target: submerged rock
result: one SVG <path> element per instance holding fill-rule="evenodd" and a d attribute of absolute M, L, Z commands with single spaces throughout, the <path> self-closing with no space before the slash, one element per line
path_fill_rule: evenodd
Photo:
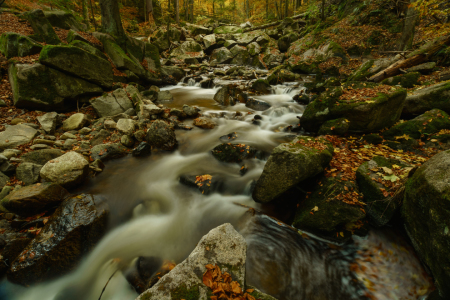
<path fill-rule="evenodd" d="M 257 149 L 245 144 L 237 144 L 225 143 L 227 144 L 222 144 L 215 147 L 211 152 L 214 157 L 218 160 L 224 162 L 230 163 L 237 162 L 241 162 L 246 159 L 256 158 L 258 154 L 261 155 Z"/>
<path fill-rule="evenodd" d="M 328 141 L 322 138 L 298 137 L 289 143 L 282 144 L 275 148 L 269 158 L 260 177 L 257 182 L 252 197 L 257 202 L 266 203 L 272 201 L 297 184 L 306 179 L 316 175 L 322 172 L 332 159 L 333 147 Z"/>
<path fill-rule="evenodd" d="M 227 85 L 222 87 L 215 94 L 213 99 L 221 105 L 226 106 L 235 105 L 236 102 L 234 98 L 236 92 L 234 86 Z"/>
<path fill-rule="evenodd" d="M 202 194 L 207 195 L 217 190 L 220 186 L 222 182 L 218 176 L 214 175 L 204 174 L 206 175 L 181 175 L 179 181 L 181 181 L 179 182 L 188 186 L 197 188 Z"/>
<path fill-rule="evenodd" d="M 27 186 L 14 191 L 2 200 L 1 203 L 6 209 L 23 217 L 29 217 L 40 213 L 47 209 L 49 209 L 59 205 L 69 194 L 66 189 L 55 183 L 39 183 L 33 185 Z"/>
<path fill-rule="evenodd" d="M 252 99 L 254 98 L 249 98 L 246 102 L 245 106 L 254 110 L 259 111 L 264 111 L 270 108 L 272 106 L 266 102 L 260 100 Z"/>
<path fill-rule="evenodd" d="M 132 151 L 132 155 L 136 157 L 140 157 L 147 156 L 151 154 L 151 146 L 146 142 L 142 142 Z"/>
<path fill-rule="evenodd" d="M 106 208 L 99 205 L 101 200 L 95 196 L 83 194 L 68 199 L 64 201 L 41 231 L 19 255 L 16 260 L 12 263 L 11 268 L 7 274 L 8 280 L 16 284 L 27 285 L 54 278 L 68 272 L 74 268 L 85 253 L 92 249 L 102 236 L 106 228 L 108 212 Z"/>
<path fill-rule="evenodd" d="M 227 272 L 231 275 L 232 280 L 235 281 L 244 289 L 245 275 L 246 243 L 243 237 L 235 230 L 231 224 L 227 223 L 212 230 L 200 240 L 197 246 L 185 261 L 179 264 L 166 275 L 161 278 L 154 286 L 139 296 L 136 300 L 159 300 L 182 299 L 202 299 L 200 295 L 207 295 L 212 292 L 203 282 L 203 275 L 207 270 L 206 265 L 210 264 L 218 266 L 222 273 Z"/>
<path fill-rule="evenodd" d="M 198 127 L 205 129 L 213 129 L 217 124 L 209 118 L 201 117 L 199 118 L 194 119 L 194 123 L 193 124 Z"/>
<path fill-rule="evenodd" d="M 450 211 L 449 207 L 450 191 L 450 183 L 448 179 L 448 171 L 450 167 L 450 151 L 445 151 L 437 154 L 421 166 L 407 182 L 405 186 L 405 194 L 402 209 L 402 214 L 407 232 L 418 254 L 431 270 L 437 286 L 441 295 L 447 300 L 450 296 L 450 263 L 448 257 L 448 250 L 450 242 Z"/>

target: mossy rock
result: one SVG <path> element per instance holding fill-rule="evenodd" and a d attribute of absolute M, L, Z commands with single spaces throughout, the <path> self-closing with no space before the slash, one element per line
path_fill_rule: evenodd
<path fill-rule="evenodd" d="M 448 171 L 450 168 L 450 150 L 438 153 L 416 170 L 414 174 L 407 182 L 405 186 L 405 194 L 402 209 L 402 215 L 407 232 L 419 256 L 426 264 L 430 269 L 440 293 L 444 299 L 450 299 L 450 258 L 448 254 L 450 247 L 450 186 L 448 178 Z"/>
<path fill-rule="evenodd" d="M 383 84 L 394 86 L 395 85 L 400 85 L 405 88 L 412 88 L 416 85 L 418 84 L 418 79 L 420 78 L 421 74 L 418 72 L 412 72 L 405 74 L 401 75 L 392 77 L 386 79 L 381 82 Z"/>
<path fill-rule="evenodd" d="M 419 115 L 433 109 L 440 109 L 444 111 L 448 114 L 450 113 L 450 82 L 443 82 L 411 92 L 407 97 L 402 113 L 402 117 L 410 118 L 410 117 Z"/>
<path fill-rule="evenodd" d="M 401 193 L 391 196 L 384 196 L 381 189 L 384 189 L 389 194 L 393 189 L 385 183 L 390 182 L 400 182 L 401 178 L 395 175 L 391 178 L 392 174 L 385 173 L 382 168 L 384 167 L 397 172 L 401 172 L 403 175 L 407 175 L 412 166 L 399 160 L 391 159 L 379 156 L 374 156 L 371 161 L 365 162 L 357 169 L 356 178 L 360 191 L 363 195 L 363 200 L 367 205 L 365 209 L 370 222 L 373 226 L 380 227 L 386 225 L 391 219 L 399 208 L 401 204 L 403 194 Z M 375 181 L 381 179 L 382 183 Z M 393 180 L 387 179 L 383 178 L 390 178 Z M 393 167 L 395 164 L 396 168 Z"/>
<path fill-rule="evenodd" d="M 258 181 L 253 192 L 253 199 L 257 202 L 266 203 L 272 201 L 297 184 L 322 172 L 332 159 L 333 147 L 327 140 L 321 137 L 316 138 L 304 137 L 298 137 L 290 143 L 284 143 L 275 148 L 270 156 Z"/>
<path fill-rule="evenodd" d="M 433 109 L 411 120 L 400 123 L 394 126 L 382 134 L 385 139 L 392 140 L 405 139 L 411 138 L 414 139 L 420 139 L 423 135 L 428 136 L 436 133 L 443 129 L 450 129 L 450 118 L 448 114 L 441 110 L 437 109 Z"/>
<path fill-rule="evenodd" d="M 144 79 L 146 78 L 146 74 L 145 70 L 140 63 L 132 54 L 128 54 L 113 40 L 106 39 L 103 41 L 104 48 L 109 57 L 116 67 L 120 70 L 128 70 L 140 77 L 138 78 Z"/>
<path fill-rule="evenodd" d="M 343 135 L 347 133 L 349 126 L 349 121 L 344 118 L 338 118 L 340 119 L 330 120 L 325 122 L 320 128 L 318 132 L 319 135 Z"/>
<path fill-rule="evenodd" d="M 72 30 L 81 31 L 83 30 L 85 26 L 84 26 L 79 22 L 77 20 L 74 16 L 74 15 L 68 12 L 60 10 L 51 10 L 47 11 L 43 11 L 46 18 L 53 27 L 56 27 L 67 30 Z"/>
<path fill-rule="evenodd" d="M 56 45 L 61 43 L 61 41 L 54 30 L 52 26 L 48 20 L 45 16 L 43 10 L 37 9 L 25 13 L 24 16 L 28 21 L 33 29 L 34 33 L 42 39 L 46 43 L 52 45 Z"/>
<path fill-rule="evenodd" d="M 14 57 L 23 57 L 40 53 L 42 49 L 42 45 L 34 41 L 30 38 L 16 33 L 3 33 L 0 38 L 0 52 L 8 59 Z"/>
<path fill-rule="evenodd" d="M 367 143 L 377 145 L 377 144 L 381 144 L 383 142 L 383 138 L 378 134 L 367 134 L 362 137 L 362 140 L 366 141 Z"/>
<path fill-rule="evenodd" d="M 148 66 L 148 70 L 155 71 L 153 72 L 160 73 L 161 71 L 161 66 L 160 57 L 158 49 L 155 45 L 148 43 L 145 44 L 145 49 L 144 58 L 146 59 Z"/>
<path fill-rule="evenodd" d="M 264 79 L 258 79 L 252 83 L 252 89 L 259 92 L 264 93 L 268 93 L 270 90 L 270 85 L 268 81 Z"/>
<path fill-rule="evenodd" d="M 216 34 L 225 34 L 232 33 L 230 34 L 238 33 L 242 33 L 243 31 L 243 29 L 238 26 L 222 26 L 215 28 L 213 32 Z"/>
<path fill-rule="evenodd" d="M 244 144 L 230 144 L 222 144 L 215 147 L 211 152 L 214 157 L 218 160 L 222 162 L 232 163 L 235 162 L 242 162 L 243 160 L 255 158 L 261 155 L 259 151 L 255 148 Z"/>
<path fill-rule="evenodd" d="M 73 40 L 69 45 L 80 48 L 81 49 L 97 56 L 108 61 L 108 57 L 101 51 L 95 47 L 94 47 L 88 43 L 78 40 Z"/>
<path fill-rule="evenodd" d="M 358 194 L 358 185 L 349 181 L 343 181 L 338 177 L 323 177 L 313 192 L 309 195 L 307 199 L 303 200 L 298 208 L 292 225 L 296 228 L 300 229 L 309 230 L 315 233 L 333 233 L 344 230 L 345 225 L 357 222 L 365 217 L 365 214 L 359 205 L 355 204 L 348 204 L 339 199 L 338 195 L 347 193 Z"/>
<path fill-rule="evenodd" d="M 374 132 L 395 124 L 399 119 L 406 96 L 406 90 L 398 88 L 392 88 L 392 92 L 388 94 L 380 93 L 376 97 L 359 100 L 341 100 L 340 97 L 343 93 L 342 88 L 338 87 L 336 88 L 331 88 L 309 104 L 306 108 L 301 118 L 301 124 L 308 132 L 317 132 L 322 124 L 329 120 L 344 118 L 349 121 L 349 132 L 354 132 L 367 133 Z"/>
<path fill-rule="evenodd" d="M 40 63 L 83 79 L 106 88 L 111 88 L 113 81 L 113 72 L 111 64 L 107 60 L 103 59 L 98 56 L 73 46 L 57 46 L 47 45 L 41 51 L 39 59 Z"/>

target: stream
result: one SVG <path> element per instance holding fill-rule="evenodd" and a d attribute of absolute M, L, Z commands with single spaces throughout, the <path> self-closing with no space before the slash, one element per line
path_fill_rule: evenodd
<path fill-rule="evenodd" d="M 110 229 L 90 254 L 70 273 L 52 281 L 25 288 L 4 281 L 0 286 L 11 300 L 97 300 L 108 279 L 118 269 L 105 289 L 102 300 L 134 300 L 138 295 L 125 279 L 126 269 L 140 256 L 156 256 L 179 263 L 188 256 L 202 236 L 215 227 L 230 222 L 246 239 L 248 244 L 247 265 L 247 282 L 281 300 L 342 299 L 421 299 L 433 289 L 433 285 L 410 246 L 394 229 L 371 230 L 366 238 L 355 237 L 354 242 L 343 245 L 334 245 L 306 233 L 301 234 L 263 214 L 251 215 L 246 208 L 235 204 L 251 206 L 283 220 L 285 216 L 270 207 L 262 207 L 251 199 L 251 186 L 263 171 L 265 161 L 254 159 L 245 162 L 248 172 L 240 176 L 241 164 L 223 164 L 210 155 L 210 150 L 222 143 L 220 137 L 236 131 L 237 137 L 232 143 L 243 143 L 268 152 L 281 143 L 291 140 L 296 134 L 282 131 L 287 126 L 296 124 L 305 107 L 291 100 L 302 87 L 276 85 L 273 94 L 253 97 L 273 105 L 265 112 L 255 112 L 241 104 L 223 108 L 212 99 L 218 88 L 203 89 L 190 82 L 190 86 L 172 86 L 161 89 L 172 91 L 174 102 L 163 104 L 171 108 L 180 108 L 185 104 L 198 106 L 204 115 L 210 115 L 217 124 L 214 129 L 206 130 L 195 127 L 190 131 L 176 130 L 179 149 L 171 153 L 154 151 L 151 156 L 144 158 L 128 157 L 106 163 L 105 171 L 92 180 L 80 191 L 103 195 L 110 208 Z M 211 174 L 223 182 L 218 192 L 204 196 L 196 190 L 179 183 L 179 177 L 184 174 L 195 175 Z M 261 116 L 260 125 L 252 124 L 255 113 Z M 191 125 L 192 120 L 186 120 L 184 124 Z"/>

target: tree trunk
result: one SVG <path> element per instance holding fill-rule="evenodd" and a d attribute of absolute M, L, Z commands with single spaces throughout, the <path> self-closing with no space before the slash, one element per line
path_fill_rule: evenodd
<path fill-rule="evenodd" d="M 176 16 L 176 22 L 178 26 L 179 24 L 179 0 L 175 0 L 175 4 Z"/>
<path fill-rule="evenodd" d="M 194 22 L 194 11 L 193 13 L 194 7 L 194 0 L 190 0 L 190 20 L 193 24 Z"/>
<path fill-rule="evenodd" d="M 325 0 L 322 0 L 322 9 L 321 14 L 322 12 L 321 16 L 323 22 L 325 19 Z"/>
<path fill-rule="evenodd" d="M 266 19 L 268 19 L 268 7 L 269 5 L 268 0 L 266 0 Z"/>
<path fill-rule="evenodd" d="M 289 1 L 287 0 L 285 0 L 285 15 L 284 16 L 285 18 L 288 17 L 288 10 L 289 4 L 288 6 Z"/>
<path fill-rule="evenodd" d="M 101 0 L 100 3 L 101 8 L 102 24 L 102 31 L 114 37 L 119 43 L 123 43 L 126 39 L 126 35 L 122 25 L 121 18 L 119 10 L 119 6 L 117 0 Z"/>
<path fill-rule="evenodd" d="M 87 25 L 87 28 L 89 28 L 88 10 L 88 5 L 87 0 L 82 0 L 82 9 L 83 19 L 83 23 Z"/>
<path fill-rule="evenodd" d="M 245 3 L 246 9 L 246 19 L 249 19 L 249 0 L 245 0 L 244 5 Z"/>
<path fill-rule="evenodd" d="M 278 20 L 281 20 L 280 10 L 279 10 L 277 1 L 275 1 L 276 10 L 278 18 Z"/>
<path fill-rule="evenodd" d="M 215 10 L 214 3 L 215 5 L 215 0 L 213 0 L 212 5 L 212 12 L 213 18 L 215 15 Z"/>
<path fill-rule="evenodd" d="M 415 9 L 415 8 L 410 5 L 412 7 L 408 7 L 405 19 L 403 25 L 402 35 L 399 41 L 398 46 L 398 50 L 403 51 L 412 48 L 413 38 L 414 38 L 415 26 L 417 22 L 418 18 L 418 13 Z M 418 0 L 411 0 L 411 4 L 417 1 Z"/>

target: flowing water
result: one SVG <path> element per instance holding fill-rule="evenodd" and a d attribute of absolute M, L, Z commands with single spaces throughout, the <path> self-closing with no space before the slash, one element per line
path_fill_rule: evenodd
<path fill-rule="evenodd" d="M 302 88 L 295 86 L 276 86 L 272 95 L 254 97 L 272 104 L 269 110 L 262 112 L 255 112 L 241 104 L 225 108 L 218 106 L 213 99 L 216 89 L 200 89 L 192 79 L 186 86 L 174 86 L 165 88 L 174 94 L 174 101 L 165 105 L 180 108 L 185 104 L 198 106 L 203 114 L 211 116 L 218 125 L 213 130 L 205 130 L 194 127 L 191 131 L 177 130 L 178 150 L 172 153 L 155 152 L 149 157 L 141 159 L 130 157 L 108 162 L 105 171 L 92 180 L 82 191 L 105 195 L 111 210 L 110 231 L 76 269 L 67 275 L 52 281 L 25 288 L 3 281 L 2 287 L 7 293 L 7 299 L 22 300 L 81 300 L 97 300 L 108 279 L 115 270 L 120 269 L 112 278 L 102 296 L 103 300 L 134 300 L 138 295 L 127 282 L 123 274 L 138 256 L 156 256 L 179 263 L 189 255 L 203 235 L 216 226 L 229 222 L 244 235 L 248 243 L 247 282 L 281 299 L 417 299 L 432 289 L 430 281 L 413 252 L 400 236 L 391 232 L 372 230 L 368 236 L 345 245 L 334 245 L 307 234 L 302 234 L 262 214 L 251 216 L 245 208 L 236 203 L 266 210 L 251 199 L 251 185 L 261 174 L 265 161 L 254 159 L 247 162 L 248 172 L 240 176 L 240 164 L 222 164 L 211 156 L 210 150 L 222 143 L 218 138 L 235 131 L 238 138 L 232 142 L 247 144 L 268 152 L 282 142 L 291 140 L 294 135 L 283 130 L 286 126 L 297 124 L 304 107 L 294 102 L 291 97 Z M 223 184 L 218 192 L 207 196 L 179 183 L 179 177 L 184 174 L 197 175 L 210 174 L 223 180 Z M 260 125 L 253 124 L 255 113 L 261 116 Z"/>

